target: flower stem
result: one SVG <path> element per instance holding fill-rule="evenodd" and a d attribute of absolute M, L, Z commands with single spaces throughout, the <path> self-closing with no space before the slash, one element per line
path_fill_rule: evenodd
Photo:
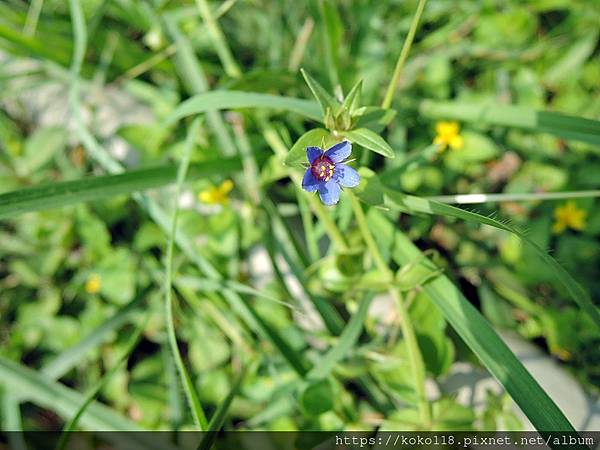
<path fill-rule="evenodd" d="M 385 97 L 382 103 L 382 108 L 389 108 L 391 105 L 395 90 L 399 80 L 401 72 L 405 63 L 411 48 L 421 16 L 425 6 L 426 0 L 420 0 L 410 26 L 408 34 L 405 40 L 400 54 L 396 64 L 392 78 L 388 86 Z"/>
<path fill-rule="evenodd" d="M 412 368 L 418 402 L 419 411 L 422 423 L 426 429 L 430 428 L 431 422 L 431 414 L 429 404 L 426 397 L 425 390 L 425 368 L 422 355 L 420 350 L 412 324 L 408 315 L 408 310 L 400 292 L 397 288 L 391 287 L 388 291 L 396 303 L 400 311 L 402 332 L 407 346 L 408 354 Z M 393 274 L 384 260 L 371 232 L 367 223 L 366 217 L 358 199 L 353 193 L 348 192 L 356 220 L 360 231 L 378 269 L 383 273 L 386 278 L 392 278 Z"/>

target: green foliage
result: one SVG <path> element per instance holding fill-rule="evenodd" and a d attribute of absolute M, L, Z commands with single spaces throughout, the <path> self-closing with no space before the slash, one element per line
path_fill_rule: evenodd
<path fill-rule="evenodd" d="M 33 7 L 19 0 L 0 5 L 0 288 L 2 427 L 107 430 L 167 429 L 368 430 L 521 430 L 514 402 L 538 430 L 572 430 L 572 424 L 499 336 L 498 329 L 509 329 L 534 342 L 576 376 L 583 388 L 597 395 L 600 330 L 599 190 L 600 118 L 597 7 L 594 2 L 453 2 L 267 1 L 262 9 L 250 2 L 45 1 L 36 20 Z M 328 147 L 342 140 L 351 141 L 361 184 L 344 190 L 336 207 L 326 207 L 300 188 L 307 146 Z M 479 410 L 446 391 L 445 384 L 458 365 L 489 371 L 505 392 L 487 395 Z M 434 201 L 457 201 L 479 193 L 477 211 Z M 436 130 L 436 121 L 458 121 L 454 140 Z M 27 402 L 55 413 L 43 424 Z M 438 393 L 425 396 L 426 381 L 441 388 Z M 208 433 L 199 448 L 211 448 L 214 436 Z M 560 219 L 569 200 L 571 216 Z M 164 447 L 150 440 L 146 448 Z"/>

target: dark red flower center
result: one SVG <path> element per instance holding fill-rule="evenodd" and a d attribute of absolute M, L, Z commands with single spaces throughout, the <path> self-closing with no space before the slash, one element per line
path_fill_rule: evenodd
<path fill-rule="evenodd" d="M 333 177 L 335 165 L 331 159 L 324 155 L 317 158 L 312 162 L 311 167 L 311 172 L 314 177 L 319 181 L 323 181 L 327 182 Z"/>

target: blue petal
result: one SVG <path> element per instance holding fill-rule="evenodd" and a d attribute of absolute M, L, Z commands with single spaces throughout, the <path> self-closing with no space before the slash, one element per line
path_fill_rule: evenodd
<path fill-rule="evenodd" d="M 319 187 L 320 182 L 314 177 L 312 173 L 310 167 L 305 173 L 303 178 L 302 185 L 303 189 L 304 189 L 309 192 L 315 192 Z"/>
<path fill-rule="evenodd" d="M 322 148 L 310 146 L 306 148 L 308 163 L 312 164 L 315 159 L 319 157 L 323 154 L 323 150 L 321 149 Z"/>
<path fill-rule="evenodd" d="M 360 180 L 360 176 L 356 170 L 349 166 L 344 164 L 339 163 L 335 165 L 333 178 L 343 187 L 355 187 L 359 184 Z"/>
<path fill-rule="evenodd" d="M 330 147 L 324 154 L 329 158 L 335 163 L 341 162 L 351 155 L 352 145 L 349 141 L 344 141 Z"/>
<path fill-rule="evenodd" d="M 320 198 L 325 205 L 333 205 L 338 203 L 340 195 L 341 189 L 337 182 L 333 178 L 327 182 L 319 185 L 318 189 L 319 189 Z"/>

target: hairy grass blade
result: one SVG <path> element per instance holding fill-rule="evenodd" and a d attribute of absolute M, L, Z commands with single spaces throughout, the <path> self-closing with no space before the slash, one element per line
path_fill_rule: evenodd
<path fill-rule="evenodd" d="M 174 164 L 166 166 L 128 171 L 121 174 L 92 177 L 31 187 L 11 192 L 0 194 L 0 219 L 14 216 L 27 212 L 50 209 L 107 198 L 117 195 L 124 195 L 149 189 L 161 187 L 175 182 L 177 168 Z M 202 178 L 218 172 L 225 175 L 241 170 L 241 162 L 239 157 L 233 158 L 223 158 L 191 164 L 187 180 L 193 180 Z"/>
<path fill-rule="evenodd" d="M 459 208 L 425 199 L 407 195 L 387 189 L 386 194 L 390 206 L 399 208 L 404 211 L 411 213 L 423 213 L 433 215 L 442 215 L 492 226 L 507 231 L 516 235 L 526 244 L 533 248 L 540 258 L 545 262 L 555 275 L 557 279 L 567 291 L 573 300 L 592 318 L 596 325 L 600 328 L 600 313 L 585 290 L 559 263 L 524 234 L 511 225 L 476 213 L 463 210 Z"/>

